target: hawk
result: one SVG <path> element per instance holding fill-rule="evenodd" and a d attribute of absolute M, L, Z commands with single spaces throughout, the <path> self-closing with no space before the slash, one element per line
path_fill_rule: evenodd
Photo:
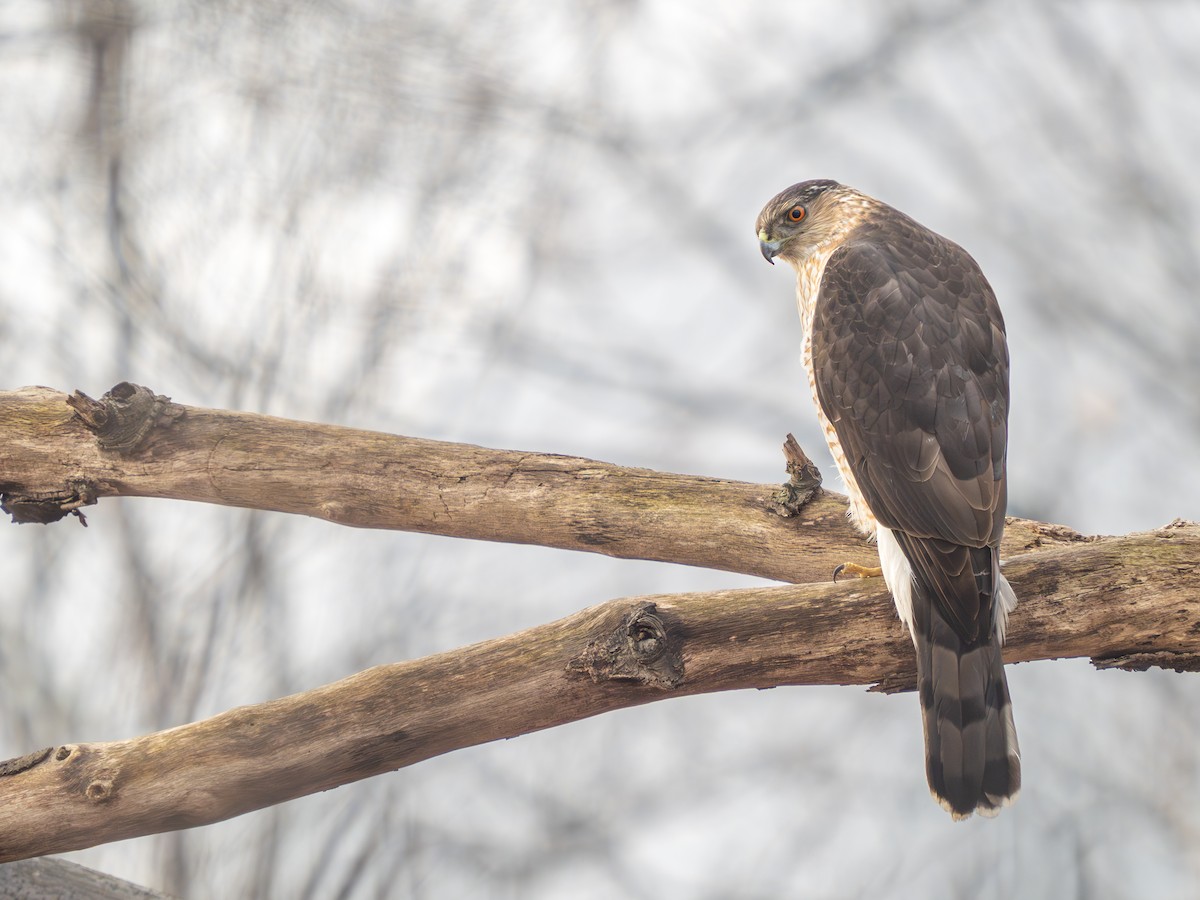
<path fill-rule="evenodd" d="M 1020 758 L 1001 652 L 1006 623 L 1017 599 L 999 567 L 999 547 L 1005 521 L 1009 360 L 1003 319 L 993 292 L 974 259 L 965 250 L 888 205 L 833 180 L 810 180 L 791 186 L 766 203 L 755 224 L 762 254 L 771 263 L 778 256 L 796 269 L 798 306 L 803 325 L 803 358 L 824 434 L 848 493 L 852 520 L 878 543 L 879 570 L 847 564 L 856 575 L 882 574 L 915 645 L 929 787 L 935 798 L 957 821 L 977 812 L 992 816 L 1016 797 L 1020 786 Z"/>

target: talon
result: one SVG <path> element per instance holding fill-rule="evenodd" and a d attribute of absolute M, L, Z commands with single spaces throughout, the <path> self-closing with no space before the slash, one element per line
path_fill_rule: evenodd
<path fill-rule="evenodd" d="M 883 575 L 882 567 L 872 567 L 864 566 L 851 562 L 847 562 L 837 566 L 833 573 L 833 581 L 836 582 L 839 575 L 846 575 L 861 578 L 868 578 L 879 577 Z"/>

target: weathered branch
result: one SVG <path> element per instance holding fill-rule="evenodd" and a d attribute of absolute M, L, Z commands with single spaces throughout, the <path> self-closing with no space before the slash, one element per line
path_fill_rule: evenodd
<path fill-rule="evenodd" d="M 166 895 L 62 859 L 44 859 L 9 863 L 0 868 L 0 900 L 166 900 Z"/>
<path fill-rule="evenodd" d="M 778 486 L 665 473 L 552 454 L 505 451 L 241 413 L 183 406 L 124 382 L 97 401 L 40 387 L 0 393 L 0 489 L 4 508 L 19 521 L 49 522 L 107 495 L 162 497 L 301 514 L 359 527 L 408 530 L 460 537 L 548 546 L 721 569 L 790 582 L 826 581 L 837 564 L 875 553 L 847 523 L 845 498 L 820 491 L 792 518 L 785 515 L 803 502 Z M 1011 520 L 1004 549 L 1007 557 L 1036 546 L 1082 540 L 1074 531 L 1024 520 Z M 803 461 L 789 456 L 789 463 L 803 484 Z"/>
<path fill-rule="evenodd" d="M 205 824 L 408 765 L 441 753 L 672 696 L 793 684 L 881 684 L 888 691 L 912 686 L 913 652 L 881 583 L 855 580 L 845 583 L 672 595 L 613 601 L 524 632 L 420 660 L 373 668 L 330 685 L 148 736 L 113 743 L 64 745 L 0 765 L 0 861 L 69 850 L 129 837 Z M 1024 555 L 1005 568 L 1023 602 L 1011 623 L 1008 661 L 1087 656 L 1106 666 L 1197 669 L 1200 662 L 1200 526 L 1181 523 L 1153 532 L 1090 542 Z"/>
<path fill-rule="evenodd" d="M 874 684 L 887 691 L 912 684 L 912 651 L 881 583 L 855 581 L 614 601 L 529 631 L 417 661 L 374 668 L 328 686 L 137 739 L 101 744 L 68 744 L 0 763 L 0 862 L 210 822 L 401 767 L 440 753 L 670 696 L 787 684 Z M 871 550 L 846 526 L 843 497 L 811 493 L 812 469 L 792 441 L 788 449 L 790 489 L 630 469 L 578 458 L 494 450 L 181 406 L 139 387 L 122 383 L 99 402 L 38 387 L 0 395 L 0 489 L 5 507 L 19 521 L 51 521 L 107 495 L 158 496 L 300 513 L 364 527 L 400 528 L 465 537 L 532 543 L 721 568 L 785 580 L 826 580 L 835 563 Z M 1005 569 L 1024 602 L 1010 629 L 1009 661 L 1086 655 L 1105 666 L 1196 669 L 1200 660 L 1200 526 L 1182 524 L 1125 538 L 1089 539 L 1057 527 L 1014 520 L 1006 552 L 1039 551 L 1013 559 Z"/>

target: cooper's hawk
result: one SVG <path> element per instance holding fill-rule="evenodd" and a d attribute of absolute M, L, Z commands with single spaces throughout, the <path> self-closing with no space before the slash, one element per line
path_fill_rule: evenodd
<path fill-rule="evenodd" d="M 993 292 L 975 261 L 965 250 L 883 203 L 831 180 L 811 180 L 791 186 L 766 204 L 755 225 L 765 259 L 785 259 L 797 271 L 797 299 L 804 330 L 803 357 L 825 435 L 850 498 L 850 514 L 860 529 L 876 538 L 883 576 L 915 644 L 929 786 L 936 799 L 958 820 L 976 811 L 991 816 L 1014 799 L 1021 785 L 1019 752 L 1000 648 L 1015 595 L 999 568 L 999 546 L 1004 526 L 1009 364 L 1003 320 Z"/>

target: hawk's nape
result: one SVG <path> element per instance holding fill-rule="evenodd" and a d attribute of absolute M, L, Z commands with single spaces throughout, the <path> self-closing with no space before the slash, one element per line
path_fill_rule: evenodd
<path fill-rule="evenodd" d="M 1008 359 L 1003 320 L 990 286 L 968 253 L 885 204 L 833 181 L 810 181 L 789 188 L 767 204 L 756 223 L 762 250 L 788 262 L 797 270 L 797 294 L 804 327 L 804 359 L 830 450 L 845 482 L 856 524 L 877 537 L 883 574 L 915 645 L 930 789 L 955 818 L 994 813 L 1013 799 L 1020 787 L 1020 759 L 1000 649 L 1007 617 L 1016 599 L 999 569 L 998 549 L 1004 526 L 1008 396 Z"/>

